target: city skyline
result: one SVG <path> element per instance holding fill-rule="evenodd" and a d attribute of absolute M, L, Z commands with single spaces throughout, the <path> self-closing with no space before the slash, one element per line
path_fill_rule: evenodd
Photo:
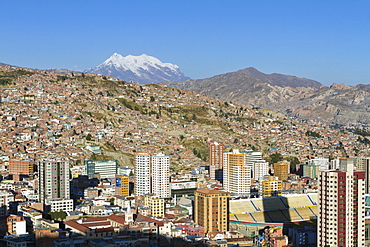
<path fill-rule="evenodd" d="M 147 54 L 166 62 L 177 64 L 186 75 L 194 79 L 204 78 L 253 66 L 264 73 L 281 73 L 316 80 L 327 86 L 333 83 L 344 83 L 350 85 L 370 83 L 370 77 L 367 45 L 370 37 L 368 33 L 370 22 L 366 11 L 370 4 L 365 1 L 350 2 L 288 1 L 283 2 L 265 1 L 256 2 L 248 1 L 235 1 L 231 3 L 219 1 L 192 1 L 171 3 L 167 1 L 154 2 L 146 1 L 124 3 L 118 2 L 101 3 L 97 1 L 91 1 L 87 4 L 80 2 L 65 1 L 61 3 L 35 1 L 31 3 L 25 1 L 20 4 L 11 2 L 3 3 L 4 12 L 1 19 L 3 23 L 0 34 L 0 62 L 37 69 L 62 68 L 80 71 L 97 66 L 115 52 L 125 55 L 136 55 Z"/>

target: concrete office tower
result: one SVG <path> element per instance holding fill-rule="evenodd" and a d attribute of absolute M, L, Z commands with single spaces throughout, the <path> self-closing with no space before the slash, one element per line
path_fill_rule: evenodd
<path fill-rule="evenodd" d="M 22 181 L 22 177 L 26 177 L 32 179 L 33 179 L 34 171 L 34 162 L 31 160 L 12 159 L 10 160 L 9 161 L 9 174 L 12 174 L 13 176 L 13 180 L 18 181 Z"/>
<path fill-rule="evenodd" d="M 223 191 L 204 188 L 198 190 L 194 192 L 194 219 L 195 223 L 199 225 L 204 227 L 204 233 L 206 234 L 209 232 L 219 231 L 223 232 L 228 231 L 229 217 L 229 193 Z"/>
<path fill-rule="evenodd" d="M 223 185 L 226 191 L 231 192 L 232 196 L 239 197 L 250 197 L 251 178 L 251 174 L 252 166 L 247 165 L 247 153 L 243 152 L 239 152 L 239 150 L 233 150 L 232 152 L 228 152 L 224 153 L 224 183 Z"/>
<path fill-rule="evenodd" d="M 365 194 L 370 194 L 370 157 L 366 157 L 364 161 L 365 179 Z"/>
<path fill-rule="evenodd" d="M 354 171 L 353 163 L 348 162 L 343 170 L 332 170 L 320 171 L 319 176 L 319 204 L 318 227 L 318 246 L 365 246 L 365 204 L 364 200 L 365 190 L 365 171 Z"/>
<path fill-rule="evenodd" d="M 269 175 L 269 163 L 264 160 L 262 160 L 254 162 L 253 166 L 253 170 L 252 177 L 253 179 L 258 180 L 262 178 L 267 175 Z"/>
<path fill-rule="evenodd" d="M 302 165 L 303 171 L 303 177 L 317 178 L 319 173 L 320 167 L 320 165 L 316 165 L 314 162 L 310 162 L 312 163 Z"/>
<path fill-rule="evenodd" d="M 355 159 L 351 158 L 339 158 L 339 170 L 346 170 L 348 165 L 349 165 L 355 169 L 356 169 L 355 164 Z"/>
<path fill-rule="evenodd" d="M 262 161 L 262 152 L 260 151 L 244 151 L 242 152 L 246 154 L 246 164 L 250 166 L 254 166 L 252 165 L 256 162 L 258 162 Z"/>
<path fill-rule="evenodd" d="M 362 156 L 355 156 L 357 157 L 353 157 L 354 161 L 355 169 L 358 170 L 365 170 L 366 168 L 366 164 L 368 159 L 370 159 L 370 157 Z"/>
<path fill-rule="evenodd" d="M 277 178 L 278 177 L 271 176 L 267 176 L 263 178 L 263 179 L 260 183 L 260 187 L 259 192 L 262 197 L 266 197 L 281 196 L 282 194 L 282 181 Z"/>
<path fill-rule="evenodd" d="M 209 163 L 209 170 L 210 176 L 212 179 L 216 179 L 222 183 L 223 179 L 223 175 L 222 173 L 224 165 L 223 155 L 224 151 L 224 145 L 216 142 L 210 144 Z"/>
<path fill-rule="evenodd" d="M 163 153 L 159 153 L 159 154 L 152 156 L 152 162 L 151 160 L 152 166 L 151 165 L 152 173 L 152 193 L 157 196 L 159 197 L 166 198 L 170 198 L 171 196 L 170 190 L 169 173 L 169 169 L 170 161 L 169 156 L 164 155 Z"/>
<path fill-rule="evenodd" d="M 339 160 L 343 162 L 342 163 L 353 161 L 354 167 L 355 165 L 355 170 L 360 170 L 365 171 L 365 194 L 370 194 L 370 157 L 363 156 L 359 157 L 353 157 L 352 159 L 348 159 L 345 161 L 342 159 Z"/>
<path fill-rule="evenodd" d="M 274 164 L 274 176 L 278 177 L 280 181 L 281 180 L 284 181 L 288 180 L 289 171 L 290 167 L 290 162 L 286 161 L 281 161 L 279 162 Z"/>
<path fill-rule="evenodd" d="M 151 193 L 151 162 L 150 155 L 146 153 L 138 153 L 135 157 L 135 174 L 134 172 L 135 179 L 134 192 L 136 196 L 140 196 Z"/>
<path fill-rule="evenodd" d="M 329 159 L 327 158 L 320 158 L 316 157 L 314 158 L 309 160 L 308 164 L 313 164 L 319 166 L 319 170 L 325 170 L 329 169 Z"/>
<path fill-rule="evenodd" d="M 50 157 L 39 160 L 38 164 L 39 176 L 39 200 L 45 204 L 47 200 L 60 199 L 69 199 L 70 197 L 69 164 L 69 160 L 59 157 Z"/>
<path fill-rule="evenodd" d="M 110 178 L 114 178 L 117 173 L 118 165 L 117 161 L 115 160 L 105 160 L 101 161 L 93 160 L 85 160 L 84 163 L 86 168 L 87 174 L 90 179 L 94 177 L 94 174 L 98 174 L 100 175 L 100 179 Z"/>

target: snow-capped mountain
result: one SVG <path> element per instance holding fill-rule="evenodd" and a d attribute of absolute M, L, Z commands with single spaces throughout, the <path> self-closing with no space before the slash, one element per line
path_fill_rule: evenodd
<path fill-rule="evenodd" d="M 119 54 L 115 53 L 113 55 L 101 64 L 94 68 L 91 68 L 84 71 L 85 73 L 106 75 L 121 79 L 127 81 L 134 81 L 142 84 L 153 83 L 167 82 L 174 81 L 184 81 L 191 78 L 186 77 L 180 70 L 178 66 L 170 63 L 163 63 L 158 59 L 154 57 L 144 54 L 139 56 L 135 56 L 129 55 L 125 57 Z"/>

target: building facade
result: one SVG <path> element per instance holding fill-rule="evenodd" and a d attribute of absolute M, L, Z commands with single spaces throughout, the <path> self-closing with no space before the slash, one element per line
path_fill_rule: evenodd
<path fill-rule="evenodd" d="M 61 211 L 70 212 L 74 210 L 74 208 L 73 199 L 56 199 L 52 200 L 48 200 L 47 204 L 50 205 L 50 212 Z"/>
<path fill-rule="evenodd" d="M 275 176 L 279 178 L 279 180 L 286 181 L 288 180 L 289 171 L 290 167 L 290 162 L 286 161 L 281 161 L 279 162 L 274 164 L 274 176 Z"/>
<path fill-rule="evenodd" d="M 318 165 L 313 162 L 310 162 L 312 163 L 302 165 L 303 171 L 303 177 L 316 178 L 318 178 L 318 174 L 320 169 L 320 165 Z"/>
<path fill-rule="evenodd" d="M 150 170 L 151 162 L 150 155 L 146 153 L 140 153 L 135 156 L 135 170 L 134 175 L 135 177 L 134 192 L 136 196 L 140 196 L 151 193 L 151 168 Z"/>
<path fill-rule="evenodd" d="M 319 204 L 318 227 L 318 246 L 365 246 L 365 204 L 364 200 L 365 194 L 365 171 L 355 171 L 353 163 L 348 162 L 341 170 L 332 170 L 320 171 L 319 176 Z"/>
<path fill-rule="evenodd" d="M 135 195 L 140 196 L 151 193 L 157 196 L 164 198 L 170 198 L 171 194 L 169 176 L 169 170 L 170 160 L 169 156 L 167 156 L 161 153 L 151 156 L 146 153 L 140 153 L 135 156 Z"/>
<path fill-rule="evenodd" d="M 66 159 L 58 157 L 52 157 L 48 158 L 42 159 L 38 162 L 39 176 L 39 200 L 44 203 L 48 200 L 55 199 L 69 199 L 70 197 L 69 165 L 69 161 Z"/>
<path fill-rule="evenodd" d="M 223 179 L 222 172 L 224 165 L 223 155 L 224 153 L 224 145 L 216 142 L 214 142 L 209 145 L 209 171 L 210 177 L 213 179 L 218 179 L 221 183 Z"/>
<path fill-rule="evenodd" d="M 0 217 L 8 215 L 9 207 L 9 201 L 13 201 L 14 195 L 11 199 L 12 195 L 11 193 L 6 191 L 1 191 L 0 189 Z"/>
<path fill-rule="evenodd" d="M 154 217 L 160 217 L 160 218 L 164 217 L 165 209 L 165 203 L 164 199 L 158 196 L 151 194 L 144 196 L 144 204 L 148 207 L 150 208 L 150 214 Z"/>
<path fill-rule="evenodd" d="M 225 190 L 235 197 L 250 197 L 251 177 L 252 166 L 247 165 L 247 154 L 243 152 L 239 152 L 239 150 L 234 150 L 231 152 L 224 152 L 224 174 L 223 185 Z"/>
<path fill-rule="evenodd" d="M 151 157 L 151 163 L 152 177 L 151 175 L 152 183 L 152 193 L 157 196 L 164 198 L 170 198 L 171 196 L 170 186 L 169 175 L 169 170 L 170 160 L 169 156 L 167 156 L 161 153 L 158 154 Z"/>
<path fill-rule="evenodd" d="M 120 196 L 126 197 L 129 196 L 129 176 L 127 175 L 116 175 L 115 178 L 115 195 Z"/>
<path fill-rule="evenodd" d="M 195 197 L 194 200 L 194 219 L 195 223 L 199 225 L 204 227 L 204 234 L 207 234 L 209 232 L 219 231 L 224 232 L 228 231 L 229 221 L 229 193 L 224 191 L 203 188 L 198 190 L 194 192 Z"/>
<path fill-rule="evenodd" d="M 87 174 L 90 179 L 94 177 L 94 174 L 98 174 L 100 175 L 100 179 L 109 178 L 114 178 L 117 173 L 118 165 L 117 161 L 115 160 L 105 160 L 101 161 L 91 160 L 85 160 L 84 162 L 86 169 Z"/>
<path fill-rule="evenodd" d="M 281 196 L 282 194 L 282 181 L 277 178 L 278 177 L 271 176 L 267 176 L 261 181 L 260 186 L 260 190 L 259 190 L 262 197 L 266 197 Z"/>
<path fill-rule="evenodd" d="M 34 171 L 34 162 L 31 160 L 24 160 L 14 159 L 10 159 L 9 162 L 9 173 L 13 175 L 13 179 L 16 180 L 22 181 L 22 176 L 27 177 L 31 179 L 33 179 Z"/>
<path fill-rule="evenodd" d="M 252 174 L 252 178 L 256 180 L 258 180 L 269 174 L 269 163 L 264 160 L 262 160 L 254 162 L 253 167 Z"/>

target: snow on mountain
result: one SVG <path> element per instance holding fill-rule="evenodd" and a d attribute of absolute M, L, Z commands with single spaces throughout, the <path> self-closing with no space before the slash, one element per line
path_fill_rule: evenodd
<path fill-rule="evenodd" d="M 91 68 L 84 71 L 85 73 L 96 74 L 101 74 L 111 76 L 127 81 L 133 81 L 144 84 L 151 83 L 155 83 L 175 81 L 184 81 L 191 78 L 186 77 L 181 71 L 178 66 L 170 63 L 163 63 L 158 59 L 154 57 L 145 54 L 138 56 L 129 55 L 125 57 L 115 52 L 111 57 L 106 60 L 101 64 L 94 68 Z"/>

